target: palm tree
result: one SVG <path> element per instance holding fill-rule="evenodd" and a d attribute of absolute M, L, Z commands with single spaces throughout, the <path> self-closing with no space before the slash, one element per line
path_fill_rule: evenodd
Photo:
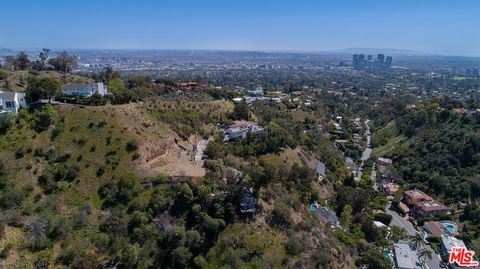
<path fill-rule="evenodd" d="M 410 238 L 414 241 L 416 248 L 419 248 L 423 242 L 423 238 L 420 233 L 416 233 L 415 236 L 413 236 Z"/>
<path fill-rule="evenodd" d="M 425 264 L 425 257 L 428 257 L 430 261 L 432 258 L 432 252 L 428 249 L 425 248 L 423 249 L 419 252 L 418 251 L 418 256 L 422 264 Z"/>

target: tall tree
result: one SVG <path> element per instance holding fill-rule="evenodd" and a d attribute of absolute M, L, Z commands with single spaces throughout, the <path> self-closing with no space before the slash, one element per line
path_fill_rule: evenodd
<path fill-rule="evenodd" d="M 244 120 L 249 120 L 250 114 L 250 109 L 248 105 L 244 102 L 243 102 L 239 104 L 238 104 L 234 107 L 233 114 L 234 119 L 239 120 L 243 119 Z"/>
<path fill-rule="evenodd" d="M 7 55 L 9 56 L 4 56 L 3 65 L 3 69 L 12 71 L 14 69 L 15 65 L 15 57 L 11 55 Z"/>
<path fill-rule="evenodd" d="M 50 103 L 52 98 L 60 91 L 61 85 L 57 79 L 49 77 L 39 79 L 34 77 L 30 77 L 28 81 L 28 85 L 25 91 L 26 93 L 26 97 L 29 102 L 33 102 L 37 101 L 42 98 L 48 98 Z"/>
<path fill-rule="evenodd" d="M 68 73 L 72 71 L 73 67 L 75 67 L 77 63 L 77 60 L 75 56 L 71 55 L 70 55 L 65 51 L 64 51 L 60 53 L 55 57 L 48 60 L 48 63 L 52 65 L 55 69 L 56 70 L 64 73 Z"/>
<path fill-rule="evenodd" d="M 27 70 L 30 66 L 31 62 L 28 57 L 28 55 L 24 52 L 23 51 L 18 53 L 15 59 L 15 69 L 18 70 Z"/>
<path fill-rule="evenodd" d="M 39 56 L 42 66 L 42 71 L 45 67 L 45 65 L 47 61 L 49 55 L 50 49 L 46 48 L 43 48 L 41 52 L 40 51 Z"/>
<path fill-rule="evenodd" d="M 346 205 L 345 205 L 342 212 L 340 216 L 340 222 L 343 228 L 347 229 L 348 230 L 351 224 L 353 219 L 353 215 L 352 214 L 353 210 L 351 206 L 348 204 Z"/>

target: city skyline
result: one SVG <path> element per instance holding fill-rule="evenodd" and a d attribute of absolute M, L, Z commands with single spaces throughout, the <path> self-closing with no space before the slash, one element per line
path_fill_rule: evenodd
<path fill-rule="evenodd" d="M 386 3 L 379 1 L 340 1 L 335 3 L 307 1 L 300 3 L 289 1 L 264 1 L 260 3 L 252 1 L 233 2 L 211 1 L 204 2 L 186 1 L 159 3 L 152 1 L 143 1 L 134 5 L 128 1 L 104 1 L 97 3 L 92 1 L 66 2 L 51 0 L 39 2 L 27 0 L 3 3 L 5 10 L 9 10 L 3 18 L 9 24 L 0 37 L 0 47 L 19 49 L 35 49 L 45 47 L 57 49 L 178 49 L 307 52 L 322 52 L 335 51 L 351 48 L 391 48 L 433 54 L 475 56 L 480 56 L 480 37 L 469 31 L 480 26 L 476 13 L 480 9 L 480 4 L 466 1 L 458 1 L 453 4 L 446 1 L 398 1 Z"/>

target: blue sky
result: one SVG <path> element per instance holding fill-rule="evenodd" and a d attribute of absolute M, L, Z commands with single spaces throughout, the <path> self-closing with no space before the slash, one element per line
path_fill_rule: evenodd
<path fill-rule="evenodd" d="M 139 49 L 215 49 L 244 50 L 317 51 L 350 48 L 395 48 L 437 53 L 465 55 L 480 55 L 480 1 L 472 0 L 328 0 L 175 0 L 168 1 L 138 0 L 29 0 L 2 0 L 1 6 L 3 27 L 0 32 L 0 47 L 19 48 L 72 48 Z"/>

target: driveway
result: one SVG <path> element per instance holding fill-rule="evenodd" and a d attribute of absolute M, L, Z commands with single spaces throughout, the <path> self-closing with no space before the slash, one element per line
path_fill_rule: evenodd
<path fill-rule="evenodd" d="M 413 225 L 408 221 L 397 213 L 396 211 L 390 210 L 390 202 L 387 206 L 386 211 L 388 214 L 392 215 L 392 220 L 390 224 L 390 226 L 395 226 L 403 228 L 407 231 L 407 234 L 411 236 L 415 236 L 416 232 L 417 232 Z"/>

